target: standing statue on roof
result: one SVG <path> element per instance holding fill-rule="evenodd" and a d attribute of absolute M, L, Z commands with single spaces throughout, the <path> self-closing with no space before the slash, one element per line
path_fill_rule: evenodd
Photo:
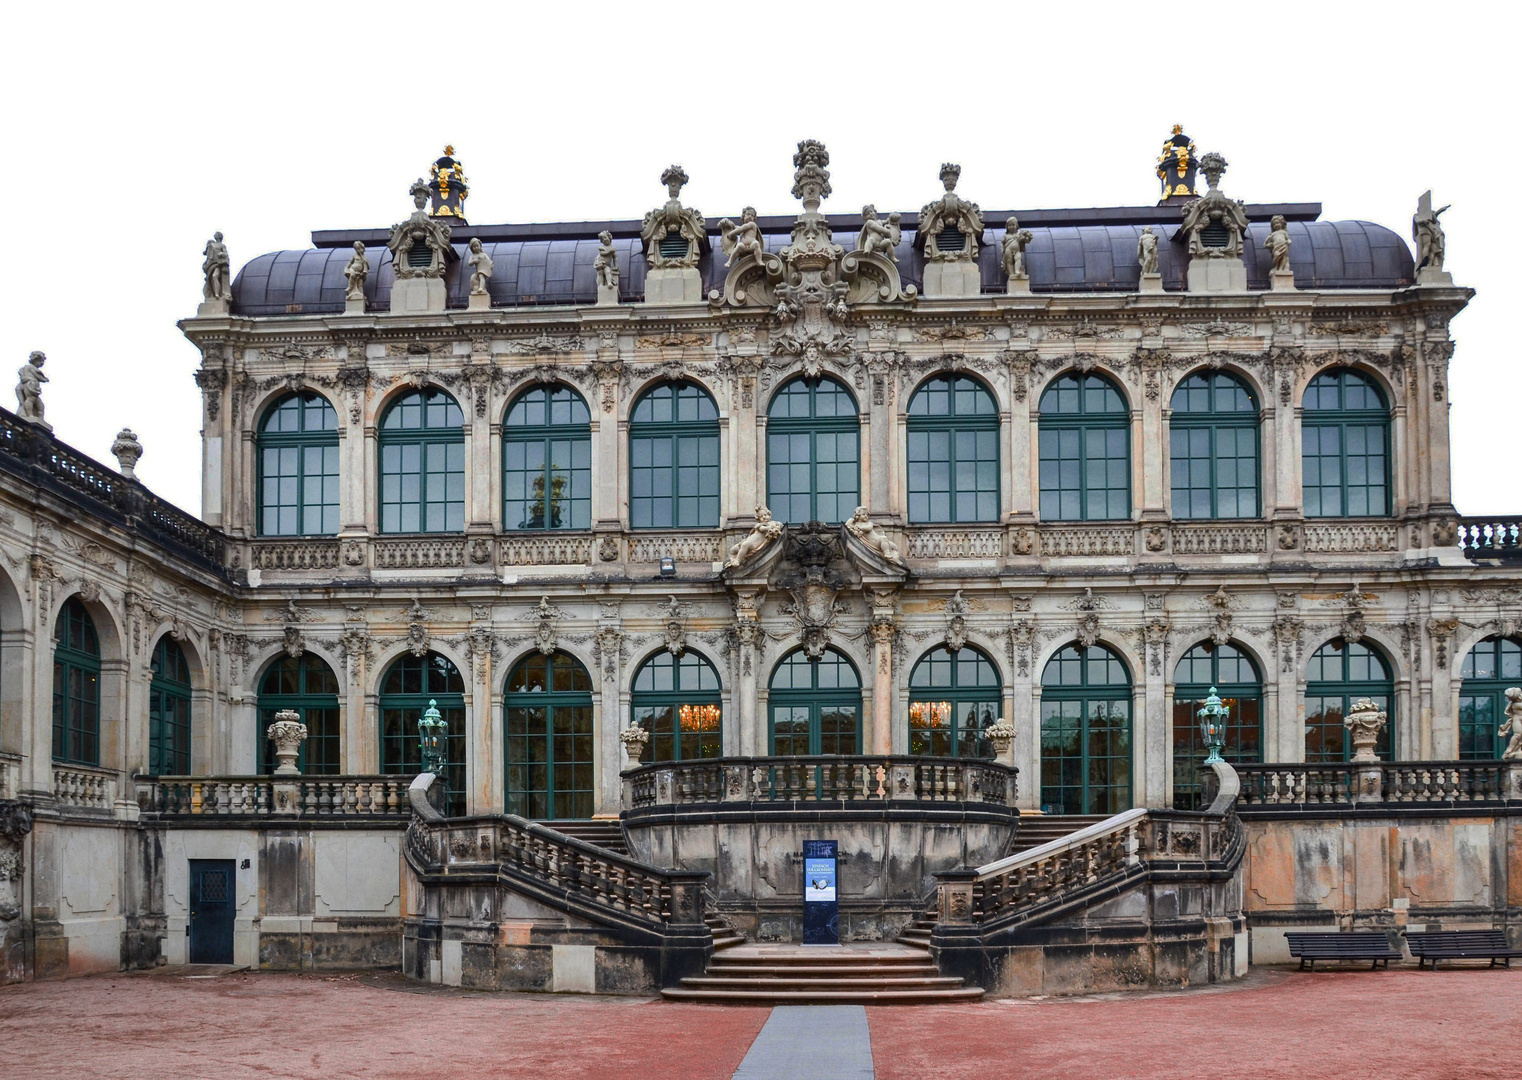
<path fill-rule="evenodd" d="M 599 245 L 594 262 L 594 267 L 599 288 L 615 289 L 619 286 L 620 274 L 617 258 L 617 251 L 613 244 L 613 239 L 610 231 L 604 230 L 598 234 Z"/>
<path fill-rule="evenodd" d="M 1137 255 L 1141 274 L 1145 276 L 1159 274 L 1158 239 L 1151 226 L 1144 226 L 1138 237 Z"/>
<path fill-rule="evenodd" d="M 902 240 L 901 214 L 897 212 L 890 213 L 886 222 L 880 219 L 874 205 L 869 204 L 863 207 L 863 224 L 858 236 L 857 251 L 865 255 L 878 255 L 892 262 L 897 263 L 896 247 Z"/>
<path fill-rule="evenodd" d="M 1273 262 L 1272 268 L 1273 272 L 1287 272 L 1291 270 L 1289 259 L 1289 249 L 1292 242 L 1287 231 L 1286 220 L 1283 215 L 1274 215 L 1271 221 L 1271 230 L 1269 236 L 1265 239 L 1264 246 L 1271 254 Z"/>
<path fill-rule="evenodd" d="M 227 247 L 223 242 L 223 233 L 218 230 L 205 246 L 202 270 L 204 278 L 203 289 L 203 298 L 208 301 L 230 301 L 232 297 L 230 285 L 230 260 Z"/>
<path fill-rule="evenodd" d="M 1450 204 L 1434 211 L 1432 207 L 1431 191 L 1427 190 L 1420 198 L 1417 211 L 1413 218 L 1413 238 L 1417 246 L 1417 270 L 1427 269 L 1437 273 L 1443 270 L 1446 243 L 1444 231 L 1439 221 L 1440 215 L 1450 208 Z"/>
<path fill-rule="evenodd" d="M 1006 228 L 1002 243 L 1002 264 L 1007 277 L 1014 279 L 1019 279 L 1027 277 L 1024 254 L 1025 248 L 1033 239 L 1033 234 L 1028 230 L 1020 230 L 1017 217 L 1011 216 L 1006 221 Z"/>
<path fill-rule="evenodd" d="M 747 257 L 752 257 L 759 263 L 764 255 L 764 242 L 757 220 L 757 213 L 753 207 L 744 207 L 741 222 L 737 225 L 727 218 L 721 219 L 719 223 L 721 234 L 721 250 L 727 255 L 726 268 L 738 260 L 743 262 Z"/>
<path fill-rule="evenodd" d="M 353 253 L 343 272 L 348 282 L 346 300 L 365 300 L 364 287 L 371 268 L 363 243 L 357 240 L 353 246 Z"/>
<path fill-rule="evenodd" d="M 18 369 L 18 383 L 16 390 L 18 405 L 18 414 L 21 419 L 48 427 L 44 418 L 44 408 L 41 395 L 41 384 L 50 380 L 41 372 L 46 358 L 42 351 L 32 351 L 27 362 Z"/>
<path fill-rule="evenodd" d="M 470 281 L 470 295 L 488 295 L 488 283 L 493 273 L 494 266 L 491 256 L 484 251 L 482 243 L 478 238 L 473 238 L 469 243 L 470 254 L 466 262 L 472 269 Z"/>

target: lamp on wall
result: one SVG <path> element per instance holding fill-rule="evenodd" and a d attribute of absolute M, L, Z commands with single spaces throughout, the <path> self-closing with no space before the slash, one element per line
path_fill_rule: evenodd
<path fill-rule="evenodd" d="M 1229 707 L 1225 706 L 1218 694 L 1216 688 L 1212 686 L 1203 707 L 1197 713 L 1203 742 L 1209 752 L 1203 764 L 1224 763 L 1220 753 L 1224 741 L 1225 727 L 1229 713 Z"/>
<path fill-rule="evenodd" d="M 435 700 L 430 699 L 428 707 L 418 722 L 422 771 L 441 776 L 447 760 L 446 742 L 448 731 L 448 723 L 442 719 Z"/>

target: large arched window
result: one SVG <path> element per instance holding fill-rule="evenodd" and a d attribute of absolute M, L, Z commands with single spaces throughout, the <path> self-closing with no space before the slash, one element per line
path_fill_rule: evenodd
<path fill-rule="evenodd" d="M 712 665 L 704 658 L 688 649 L 679 658 L 666 651 L 655 654 L 641 666 L 634 678 L 632 689 L 632 722 L 652 734 L 640 761 L 646 763 L 722 756 L 722 714 L 719 679 Z"/>
<path fill-rule="evenodd" d="M 1047 662 L 1042 674 L 1041 723 L 1041 800 L 1045 813 L 1113 815 L 1131 807 L 1131 680 L 1123 660 L 1104 646 L 1066 645 Z"/>
<path fill-rule="evenodd" d="M 849 519 L 860 502 L 860 457 L 857 406 L 850 392 L 836 380 L 796 378 L 782 386 L 772 398 L 767 420 L 767 505 L 776 520 L 788 523 L 820 522 L 835 524 Z"/>
<path fill-rule="evenodd" d="M 592 682 L 584 666 L 569 654 L 559 651 L 548 656 L 535 652 L 522 659 L 509 673 L 503 700 L 506 746 L 506 811 L 528 818 L 545 820 L 590 818 L 594 812 L 595 794 Z"/>
<path fill-rule="evenodd" d="M 1222 756 L 1230 763 L 1247 763 L 1261 761 L 1261 726 L 1262 698 L 1261 675 L 1249 655 L 1231 643 L 1220 645 L 1207 641 L 1191 647 L 1176 666 L 1173 715 L 1173 772 L 1174 808 L 1194 810 L 1201 806 L 1200 764 L 1208 754 L 1201 737 L 1197 713 L 1213 689 L 1229 710 Z"/>
<path fill-rule="evenodd" d="M 166 633 L 156 645 L 151 662 L 152 675 L 149 692 L 149 757 L 148 770 L 151 775 L 188 775 L 191 767 L 191 691 L 189 666 L 181 647 Z"/>
<path fill-rule="evenodd" d="M 1389 514 L 1389 411 L 1383 394 L 1370 378 L 1354 370 L 1340 369 L 1317 374 L 1305 392 L 1302 419 L 1302 457 L 1304 504 L 1306 517 L 1383 516 Z"/>
<path fill-rule="evenodd" d="M 64 603 L 55 625 L 53 679 L 53 759 L 60 762 L 97 766 L 100 760 L 100 651 L 97 633 L 90 615 L 77 597 L 72 597 Z"/>
<path fill-rule="evenodd" d="M 1043 520 L 1116 520 L 1130 517 L 1129 417 L 1125 401 L 1113 384 L 1100 376 L 1071 374 L 1055 379 L 1040 398 L 1038 429 L 1040 514 Z"/>
<path fill-rule="evenodd" d="M 975 757 L 992 757 L 992 747 L 983 733 L 999 719 L 1001 699 L 1000 678 L 992 662 L 978 650 L 966 646 L 954 653 L 943 646 L 932 649 L 916 663 L 910 674 L 910 701 L 908 713 L 908 753 L 915 755 Z"/>
<path fill-rule="evenodd" d="M 710 395 L 693 383 L 674 382 L 660 384 L 647 391 L 635 404 L 630 415 L 630 522 L 632 528 L 681 528 L 714 527 L 718 525 L 720 480 L 718 411 Z"/>
<path fill-rule="evenodd" d="M 1392 734 L 1394 727 L 1393 680 L 1389 666 L 1377 650 L 1361 642 L 1349 644 L 1339 637 L 1323 645 L 1314 652 L 1308 664 L 1305 709 L 1305 762 L 1319 764 L 1345 762 L 1351 757 L 1351 736 L 1344 726 L 1344 718 L 1358 699 L 1368 698 L 1388 714 L 1388 722 L 1379 735 L 1375 751 L 1383 760 L 1392 760 Z"/>
<path fill-rule="evenodd" d="M 1192 374 L 1181 382 L 1172 396 L 1170 424 L 1170 458 L 1173 517 L 1184 519 L 1254 518 L 1259 516 L 1259 449 L 1258 408 L 1248 388 L 1235 376 L 1222 372 Z"/>
<path fill-rule="evenodd" d="M 314 653 L 307 651 L 296 657 L 282 655 L 268 667 L 259 684 L 257 740 L 262 772 L 271 774 L 278 764 L 274 747 L 265 734 L 278 712 L 287 710 L 296 711 L 307 728 L 307 738 L 301 745 L 297 764 L 303 773 L 325 775 L 342 773 L 341 736 L 337 679 L 331 668 Z"/>
<path fill-rule="evenodd" d="M 464 814 L 465 800 L 467 738 L 465 729 L 464 682 L 456 667 L 444 656 L 430 651 L 423 656 L 405 655 L 393 662 L 382 680 L 380 697 L 381 771 L 388 774 L 417 774 L 421 769 L 421 750 L 417 722 L 432 703 L 447 724 L 445 779 L 448 787 L 447 814 Z"/>
<path fill-rule="evenodd" d="M 432 389 L 407 393 L 388 407 L 379 431 L 380 465 L 380 521 L 382 533 L 455 532 L 464 529 L 464 416 L 455 400 L 443 391 Z"/>
<path fill-rule="evenodd" d="M 771 754 L 777 755 L 853 755 L 860 752 L 862 703 L 860 677 L 849 659 L 833 649 L 826 649 L 820 660 L 812 662 L 802 650 L 795 651 L 781 660 L 772 674 L 769 697 Z"/>
<path fill-rule="evenodd" d="M 504 528 L 510 530 L 566 529 L 583 530 L 590 528 L 591 457 L 590 413 L 582 397 L 567 386 L 534 387 L 519 395 L 508 409 L 502 428 Z"/>
<path fill-rule="evenodd" d="M 330 403 L 318 393 L 305 392 L 284 396 L 265 413 L 258 435 L 259 532 L 265 536 L 337 534 L 339 527 L 339 483 L 337 414 Z"/>
<path fill-rule="evenodd" d="M 910 401 L 907 420 L 908 508 L 910 523 L 989 522 L 999 518 L 999 416 L 993 397 L 978 381 L 961 375 L 943 375 L 927 380 Z"/>
<path fill-rule="evenodd" d="M 1460 670 L 1461 684 L 1459 700 L 1459 759 L 1498 759 L 1510 740 L 1498 734 L 1499 728 L 1507 720 L 1505 690 L 1509 687 L 1522 686 L 1522 643 L 1513 638 L 1492 637 L 1479 641 L 1465 658 Z"/>

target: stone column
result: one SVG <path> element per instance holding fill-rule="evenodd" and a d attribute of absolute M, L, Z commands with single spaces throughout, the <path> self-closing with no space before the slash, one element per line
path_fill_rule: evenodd
<path fill-rule="evenodd" d="M 869 744 L 871 753 L 885 755 L 893 753 L 893 723 L 895 695 L 892 674 L 892 644 L 897 628 L 896 623 L 889 618 L 875 618 L 871 626 L 874 662 L 872 728 Z"/>
<path fill-rule="evenodd" d="M 737 593 L 735 601 L 736 633 L 739 642 L 738 677 L 734 700 L 736 713 L 732 727 L 726 726 L 724 753 L 728 756 L 764 756 L 767 750 L 764 737 L 765 726 L 758 715 L 758 680 L 761 646 L 764 636 L 759 619 L 760 590 Z"/>
<path fill-rule="evenodd" d="M 496 646 L 489 623 L 472 626 L 470 647 L 472 667 L 472 728 L 469 739 L 467 766 L 468 803 L 474 813 L 498 813 L 505 806 L 504 748 L 501 741 L 501 711 L 494 695 Z"/>

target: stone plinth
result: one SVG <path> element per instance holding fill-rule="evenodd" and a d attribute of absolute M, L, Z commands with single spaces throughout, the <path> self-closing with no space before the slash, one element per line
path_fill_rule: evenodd
<path fill-rule="evenodd" d="M 345 315 L 362 315 L 366 313 L 367 307 L 367 301 L 363 298 L 346 298 L 345 305 Z"/>
<path fill-rule="evenodd" d="M 394 314 L 429 312 L 443 312 L 446 308 L 446 288 L 442 278 L 398 278 L 392 286 L 390 312 Z"/>
<path fill-rule="evenodd" d="M 1442 270 L 1429 267 L 1424 267 L 1416 272 L 1416 285 L 1421 286 L 1439 286 L 1452 287 L 1454 283 L 1451 274 Z"/>
<path fill-rule="evenodd" d="M 197 317 L 205 317 L 226 316 L 230 314 L 230 301 L 223 299 L 216 299 L 202 301 L 198 306 Z"/>
<path fill-rule="evenodd" d="M 1270 282 L 1272 291 L 1294 291 L 1296 288 L 1293 270 L 1275 270 L 1270 272 Z"/>
<path fill-rule="evenodd" d="M 1140 275 L 1138 292 L 1164 292 L 1163 282 L 1161 273 L 1145 273 Z"/>
<path fill-rule="evenodd" d="M 1031 292 L 1030 283 L 1028 275 L 1011 276 L 1007 281 L 1006 295 L 1025 295 Z"/>
<path fill-rule="evenodd" d="M 701 273 L 696 267 L 650 269 L 646 276 L 645 304 L 695 304 L 704 302 Z"/>
<path fill-rule="evenodd" d="M 600 306 L 608 306 L 617 305 L 619 301 L 619 291 L 618 286 L 606 286 L 598 285 L 596 304 Z"/>
<path fill-rule="evenodd" d="M 475 311 L 483 311 L 490 310 L 491 306 L 491 299 L 489 293 L 471 293 L 468 299 L 468 310 Z"/>
<path fill-rule="evenodd" d="M 1240 258 L 1206 258 L 1192 259 L 1187 268 L 1187 290 L 1191 292 L 1246 292 L 1248 287 L 1245 265 Z"/>
<path fill-rule="evenodd" d="M 975 297 L 981 293 L 981 279 L 978 263 L 971 261 L 931 261 L 924 266 L 924 297 L 929 298 L 958 297 Z"/>

